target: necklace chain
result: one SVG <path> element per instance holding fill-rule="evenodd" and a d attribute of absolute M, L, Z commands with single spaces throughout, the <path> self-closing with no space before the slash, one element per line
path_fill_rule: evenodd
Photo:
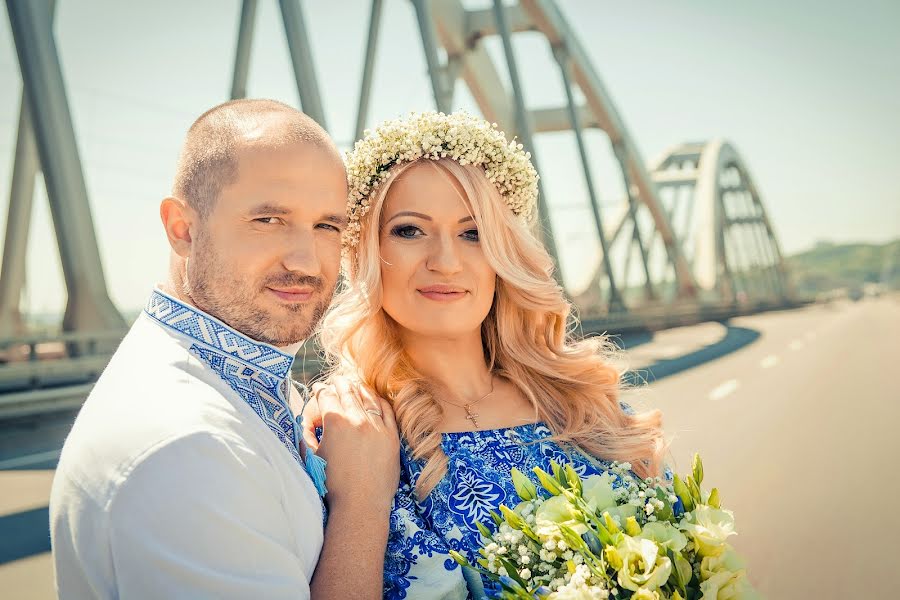
<path fill-rule="evenodd" d="M 494 393 L 494 379 L 492 375 L 491 380 L 491 388 L 489 392 L 480 398 L 474 401 L 462 404 L 458 404 L 441 398 L 437 398 L 438 401 L 449 405 L 464 409 L 466 412 L 466 419 L 471 421 L 476 428 L 480 427 L 477 420 L 480 414 L 472 412 L 472 406 L 480 402 Z"/>

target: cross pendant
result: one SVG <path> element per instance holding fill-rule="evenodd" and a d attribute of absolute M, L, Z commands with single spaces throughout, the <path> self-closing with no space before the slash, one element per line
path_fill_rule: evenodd
<path fill-rule="evenodd" d="M 468 404 L 464 406 L 464 408 L 467 414 L 466 419 L 471 420 L 476 428 L 479 427 L 477 420 L 478 414 L 472 412 Z"/>

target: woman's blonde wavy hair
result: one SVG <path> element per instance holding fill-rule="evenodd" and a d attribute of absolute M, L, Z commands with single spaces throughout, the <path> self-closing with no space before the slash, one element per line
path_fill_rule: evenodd
<path fill-rule="evenodd" d="M 555 442 L 573 447 L 594 458 L 631 462 L 634 472 L 642 477 L 659 475 L 666 444 L 661 427 L 661 412 L 656 410 L 633 415 L 624 414 L 618 402 L 622 374 L 609 360 L 615 348 L 604 336 L 575 340 L 569 329 L 572 308 L 553 276 L 553 260 L 526 225 L 509 210 L 480 167 L 461 165 L 450 159 L 425 159 L 395 166 L 387 179 L 372 194 L 370 211 L 362 223 L 359 245 L 345 262 L 346 281 L 321 324 L 319 339 L 330 367 L 329 373 L 353 376 L 391 402 L 401 431 L 415 459 L 426 462 L 416 485 L 416 494 L 423 499 L 446 474 L 448 460 L 441 447 L 442 406 L 434 399 L 434 388 L 414 367 L 401 344 L 395 321 L 382 309 L 379 233 L 382 209 L 392 184 L 411 166 L 424 161 L 459 184 L 478 227 L 481 247 L 498 278 L 493 304 L 480 329 L 486 362 L 493 373 L 510 380 L 533 405 L 538 419 L 550 427 Z"/>

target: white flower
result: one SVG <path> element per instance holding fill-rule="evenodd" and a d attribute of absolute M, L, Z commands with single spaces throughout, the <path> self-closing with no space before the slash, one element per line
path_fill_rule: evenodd
<path fill-rule="evenodd" d="M 527 222 L 533 218 L 538 194 L 538 175 L 522 145 L 514 140 L 507 142 L 504 134 L 482 119 L 460 112 L 448 115 L 434 112 L 410 113 L 409 118 L 385 121 L 373 131 L 366 130 L 363 137 L 346 156 L 349 190 L 348 223 L 343 242 L 347 252 L 359 242 L 360 221 L 369 210 L 368 198 L 384 179 L 392 166 L 424 158 L 433 160 L 449 156 L 461 164 L 472 164 L 483 168 L 489 181 L 493 182 L 507 205 L 513 213 Z"/>

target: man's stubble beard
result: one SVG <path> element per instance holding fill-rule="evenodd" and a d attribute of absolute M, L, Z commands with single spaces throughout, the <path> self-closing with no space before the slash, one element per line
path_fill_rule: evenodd
<path fill-rule="evenodd" d="M 224 264 L 204 236 L 200 235 L 195 239 L 194 253 L 186 264 L 185 274 L 182 285 L 184 294 L 198 308 L 224 322 L 234 329 L 256 341 L 276 346 L 286 346 L 308 339 L 313 333 L 329 305 L 333 294 L 327 292 L 328 285 L 323 278 L 284 271 L 278 275 L 270 276 L 258 283 L 232 276 L 228 265 Z M 313 298 L 320 297 L 315 304 L 301 303 L 284 305 L 284 309 L 296 315 L 296 319 L 275 316 L 270 309 L 260 307 L 255 304 L 265 292 L 266 285 L 285 286 L 300 285 L 313 287 Z M 303 313 L 310 313 L 304 320 Z"/>

